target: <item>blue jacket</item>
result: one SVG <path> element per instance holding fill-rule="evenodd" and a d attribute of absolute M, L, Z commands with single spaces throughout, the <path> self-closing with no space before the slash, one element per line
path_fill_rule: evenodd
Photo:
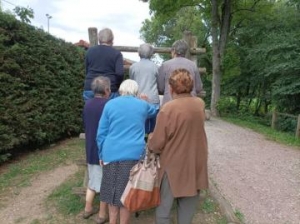
<path fill-rule="evenodd" d="M 134 160 L 139 160 L 144 152 L 145 145 L 144 136 L 145 134 L 144 127 L 146 119 L 156 116 L 157 111 L 156 107 L 144 101 L 132 96 L 121 96 L 111 100 L 105 105 L 101 119 L 100 118 L 96 139 L 99 151 L 99 159 L 105 162 L 110 162 Z"/>

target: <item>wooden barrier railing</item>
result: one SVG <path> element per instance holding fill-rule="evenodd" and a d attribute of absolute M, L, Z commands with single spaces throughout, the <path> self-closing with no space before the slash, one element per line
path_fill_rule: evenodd
<path fill-rule="evenodd" d="M 295 115 L 284 113 L 277 112 L 275 109 L 272 114 L 272 118 L 271 127 L 274 129 L 276 129 L 276 125 L 278 118 L 278 116 L 283 116 L 292 118 L 297 119 L 297 126 L 295 132 L 295 136 L 296 138 L 300 138 L 300 113 L 297 117 L 297 115 Z"/>

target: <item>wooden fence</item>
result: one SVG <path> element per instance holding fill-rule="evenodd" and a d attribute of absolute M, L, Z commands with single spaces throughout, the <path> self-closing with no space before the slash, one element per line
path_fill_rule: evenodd
<path fill-rule="evenodd" d="M 283 116 L 292 118 L 297 119 L 297 126 L 295 132 L 295 136 L 296 138 L 300 138 L 300 113 L 297 117 L 297 115 L 293 115 L 284 113 L 277 112 L 275 109 L 272 114 L 272 118 L 271 127 L 274 129 L 276 129 L 276 125 L 278 118 L 278 116 Z"/>

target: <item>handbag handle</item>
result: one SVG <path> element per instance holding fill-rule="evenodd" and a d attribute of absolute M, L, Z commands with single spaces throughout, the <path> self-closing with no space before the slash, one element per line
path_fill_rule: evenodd
<path fill-rule="evenodd" d="M 145 156 L 143 164 L 145 168 L 147 168 L 151 166 L 153 167 L 156 166 L 157 168 L 161 168 L 160 167 L 159 155 L 158 155 L 154 153 L 149 151 L 148 147 L 146 147 L 145 152 Z"/>

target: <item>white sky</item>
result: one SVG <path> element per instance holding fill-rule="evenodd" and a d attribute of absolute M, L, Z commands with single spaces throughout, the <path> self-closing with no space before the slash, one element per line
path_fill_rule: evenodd
<path fill-rule="evenodd" d="M 144 3 L 138 0 L 1 0 L 3 10 L 13 10 L 14 5 L 26 7 L 28 6 L 34 10 L 34 19 L 30 21 L 32 25 L 42 28 L 47 31 L 48 27 L 46 13 L 53 17 L 49 21 L 49 33 L 66 41 L 74 43 L 82 39 L 89 42 L 88 33 L 88 27 L 97 27 L 98 31 L 103 28 L 107 27 L 112 29 L 115 37 L 114 41 L 114 45 L 131 46 L 138 46 L 143 42 L 140 38 L 139 30 L 142 26 L 142 22 L 147 18 L 150 18 L 148 3 Z M 124 57 L 132 60 L 139 61 L 138 53 L 123 53 Z M 12 5 L 6 2 L 12 3 Z"/>

